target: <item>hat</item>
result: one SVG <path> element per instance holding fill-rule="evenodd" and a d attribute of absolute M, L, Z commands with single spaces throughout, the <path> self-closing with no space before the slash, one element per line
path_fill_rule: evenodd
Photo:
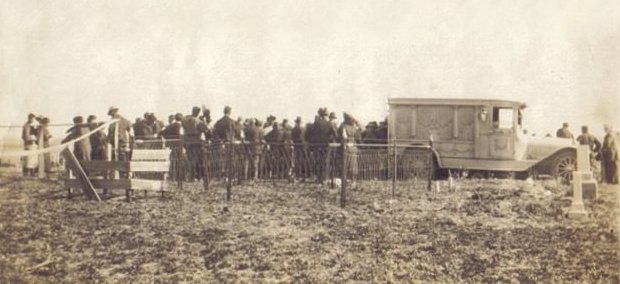
<path fill-rule="evenodd" d="M 293 121 L 296 123 L 301 123 L 302 119 L 301 121 L 301 117 L 297 116 L 299 117 L 295 117 L 297 118 Z"/>
<path fill-rule="evenodd" d="M 200 112 L 201 110 L 201 108 L 197 106 L 193 106 L 195 107 L 192 107 L 192 114 L 195 114 Z"/>
<path fill-rule="evenodd" d="M 96 116 L 94 115 L 90 115 L 87 117 L 87 121 L 90 122 L 96 120 Z"/>
<path fill-rule="evenodd" d="M 336 119 L 337 117 L 335 113 L 333 112 L 332 111 L 329 115 L 329 118 L 332 119 Z M 349 115 L 345 113 L 345 117 L 347 115 Z"/>
<path fill-rule="evenodd" d="M 227 114 L 231 112 L 231 107 L 229 106 L 225 106 L 224 109 L 224 113 Z"/>
<path fill-rule="evenodd" d="M 174 115 L 174 119 L 177 121 L 182 121 L 183 119 L 183 115 L 181 113 L 177 113 Z"/>
<path fill-rule="evenodd" d="M 81 116 L 77 116 L 73 118 L 73 122 L 77 124 L 79 123 L 83 123 L 83 117 Z"/>
<path fill-rule="evenodd" d="M 119 109 L 117 107 L 111 106 L 113 107 L 110 107 L 108 111 L 108 115 L 112 115 L 116 114 L 116 113 Z"/>

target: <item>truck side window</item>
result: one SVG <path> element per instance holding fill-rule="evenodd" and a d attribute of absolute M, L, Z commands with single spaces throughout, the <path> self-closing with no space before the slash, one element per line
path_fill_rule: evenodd
<path fill-rule="evenodd" d="M 506 108 L 494 107 L 493 110 L 493 126 L 494 128 L 505 129 L 512 129 L 514 120 L 514 113 L 512 108 Z"/>

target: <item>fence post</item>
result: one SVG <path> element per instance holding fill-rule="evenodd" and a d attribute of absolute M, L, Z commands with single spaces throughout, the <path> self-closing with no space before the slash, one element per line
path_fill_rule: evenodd
<path fill-rule="evenodd" d="M 433 161 L 433 157 L 432 144 L 431 144 L 428 150 L 428 166 L 429 170 L 427 186 L 427 190 L 430 191 L 431 191 L 433 175 L 434 174 Z"/>
<path fill-rule="evenodd" d="M 393 140 L 392 146 L 393 158 L 393 163 L 392 186 L 392 198 L 394 198 L 395 194 L 396 183 L 398 167 L 397 164 L 397 155 L 396 140 Z"/>
<path fill-rule="evenodd" d="M 341 168 L 341 185 L 340 200 L 340 204 L 341 208 L 344 208 L 346 203 L 346 199 L 347 179 L 347 162 L 346 143 L 342 142 L 340 148 L 342 152 L 341 157 L 342 157 Z"/>
<path fill-rule="evenodd" d="M 179 138 L 179 142 L 177 147 L 181 147 L 175 151 L 177 152 L 176 159 L 176 171 L 177 185 L 182 191 L 183 187 L 183 181 L 185 177 L 185 160 L 184 158 L 186 153 L 185 152 L 185 142 L 184 137 L 180 136 Z"/>
<path fill-rule="evenodd" d="M 38 178 L 42 180 L 45 176 L 45 153 L 40 153 L 38 159 Z M 38 135 L 38 149 L 43 149 L 44 147 L 43 127 L 41 127 L 39 132 Z"/>
<path fill-rule="evenodd" d="M 120 153 L 121 153 L 119 147 L 119 123 L 115 121 L 114 130 L 114 138 L 113 143 L 114 155 L 115 155 L 113 160 L 115 161 L 119 161 Z M 114 179 L 119 179 L 119 171 L 115 169 L 114 174 Z"/>
<path fill-rule="evenodd" d="M 227 181 L 226 190 L 226 199 L 228 202 L 231 198 L 232 183 L 233 169 L 233 143 L 234 142 L 230 141 L 226 143 L 228 145 L 227 149 L 226 170 Z"/>
<path fill-rule="evenodd" d="M 202 164 L 203 176 L 203 189 L 208 191 L 210 182 L 209 177 L 208 165 L 207 161 L 209 157 L 208 158 L 208 153 L 209 153 L 208 149 L 209 145 L 207 140 L 202 143 L 202 160 L 203 166 Z"/>

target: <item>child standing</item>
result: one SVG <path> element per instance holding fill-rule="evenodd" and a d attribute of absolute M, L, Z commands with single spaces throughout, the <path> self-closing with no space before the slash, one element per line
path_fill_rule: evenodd
<path fill-rule="evenodd" d="M 35 170 L 38 166 L 38 155 L 36 154 L 31 154 L 27 155 L 25 160 L 26 172 L 26 176 L 30 176 L 34 177 L 35 175 Z M 36 145 L 37 140 L 35 135 L 30 135 L 27 141 L 26 146 L 26 150 L 29 151 L 33 151 L 37 149 L 38 148 L 37 143 Z"/>

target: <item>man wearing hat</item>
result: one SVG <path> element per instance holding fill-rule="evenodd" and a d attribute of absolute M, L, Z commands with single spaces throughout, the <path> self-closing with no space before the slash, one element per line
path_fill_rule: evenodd
<path fill-rule="evenodd" d="M 61 142 L 64 143 L 80 138 L 82 139 L 75 141 L 74 146 L 74 154 L 76 158 L 80 161 L 87 161 L 91 160 L 91 145 L 89 137 L 81 137 L 90 132 L 89 125 L 85 124 L 82 116 L 77 116 L 73 118 L 74 127 L 73 125 L 68 131 L 69 135 Z"/>
<path fill-rule="evenodd" d="M 231 109 L 229 106 L 225 106 L 224 111 L 224 116 L 215 123 L 214 128 L 214 132 L 215 140 L 222 142 L 228 142 L 233 141 L 235 130 L 235 121 L 231 117 Z"/>
<path fill-rule="evenodd" d="M 104 129 L 102 129 L 90 135 L 91 151 L 91 160 L 107 160 L 108 137 L 107 136 Z M 92 115 L 88 115 L 87 122 L 90 132 L 101 126 L 104 123 L 98 123 L 96 120 L 96 116 Z"/>
<path fill-rule="evenodd" d="M 619 180 L 618 175 L 618 165 L 620 161 L 620 155 L 618 152 L 616 137 L 613 132 L 611 125 L 604 125 L 605 136 L 604 137 L 601 149 L 601 155 L 602 177 L 604 183 L 611 184 L 618 184 Z"/>
<path fill-rule="evenodd" d="M 202 130 L 204 122 L 199 119 L 201 108 L 194 105 L 192 109 L 191 114 L 185 117 L 182 123 L 182 127 L 184 132 L 184 139 L 186 152 L 189 163 L 189 175 L 190 182 L 201 179 L 203 176 L 203 152 L 202 148 L 203 144 L 201 128 Z"/>
<path fill-rule="evenodd" d="M 129 143 L 131 135 L 131 130 L 132 126 L 130 121 L 125 118 L 118 113 L 119 108 L 115 107 L 110 107 L 108 114 L 112 119 L 118 119 L 118 122 L 111 124 L 109 128 L 108 135 L 110 142 L 113 146 L 116 145 L 116 149 L 113 148 L 113 160 L 123 161 L 127 161 L 129 158 Z M 118 128 L 118 137 L 116 141 L 114 141 L 115 133 Z"/>
<path fill-rule="evenodd" d="M 248 159 L 244 159 L 243 168 L 244 172 L 243 176 L 248 178 L 251 180 L 255 180 L 258 176 L 258 171 L 259 161 L 261 150 L 261 138 L 259 135 L 259 130 L 257 125 L 254 119 L 248 119 L 246 124 L 243 130 L 244 134 L 245 141 L 248 143 L 245 147 Z"/>
<path fill-rule="evenodd" d="M 306 160 L 307 162 L 307 147 L 305 135 L 307 130 L 302 126 L 302 121 L 301 117 L 297 117 L 294 122 L 295 124 L 291 131 L 291 138 L 293 143 L 294 151 L 294 168 L 296 177 L 301 177 L 303 182 L 307 178 L 308 170 Z"/>
<path fill-rule="evenodd" d="M 33 124 L 36 116 L 34 114 L 30 113 L 31 114 L 28 114 L 27 120 L 22 127 L 22 139 L 24 147 L 24 150 L 28 150 L 29 146 L 30 140 L 31 135 L 36 135 L 36 129 Z M 28 170 L 25 163 L 24 162 L 22 169 L 24 176 L 28 175 Z"/>
<path fill-rule="evenodd" d="M 340 142 L 346 144 L 347 157 L 346 162 L 346 168 L 351 174 L 350 178 L 354 181 L 356 180 L 358 171 L 357 157 L 358 155 L 357 144 L 361 142 L 361 130 L 357 127 L 357 123 L 355 119 L 350 115 L 344 111 L 343 115 L 344 121 L 340 126 L 338 131 L 339 137 Z"/>
<path fill-rule="evenodd" d="M 335 112 L 330 112 L 329 117 L 329 121 L 332 126 L 332 128 L 335 130 L 333 131 L 337 131 L 339 127 L 337 120 L 337 116 L 336 116 Z M 332 142 L 334 142 L 333 140 Z"/>
<path fill-rule="evenodd" d="M 376 130 L 377 132 L 378 125 L 376 121 L 372 121 L 367 124 L 364 131 L 363 131 L 361 135 L 362 139 L 362 143 L 367 144 L 371 144 L 376 143 L 377 135 Z"/>
<path fill-rule="evenodd" d="M 187 158 L 184 154 L 184 148 L 177 146 L 172 146 L 175 144 L 168 143 L 171 150 L 170 167 L 170 176 L 172 180 L 176 181 L 184 179 L 183 175 L 184 171 L 183 165 Z M 183 133 L 183 129 L 182 124 L 184 117 L 181 113 L 177 113 L 172 116 L 172 121 L 164 128 L 160 134 L 162 136 L 166 139 L 182 139 Z"/>
<path fill-rule="evenodd" d="M 22 139 L 24 143 L 24 149 L 30 138 L 30 135 L 35 134 L 36 130 L 35 126 L 34 125 L 34 121 L 36 117 L 37 116 L 31 113 L 27 116 L 27 121 L 23 124 L 22 129 Z"/>
<path fill-rule="evenodd" d="M 569 126 L 567 122 L 564 122 L 562 128 L 561 128 L 557 130 L 556 135 L 559 138 L 564 138 L 574 140 L 574 137 L 572 132 L 570 131 Z"/>
<path fill-rule="evenodd" d="M 328 115 L 327 108 L 320 108 L 318 111 L 318 120 L 314 122 L 313 131 L 313 139 L 316 144 L 311 147 L 314 158 L 316 162 L 315 169 L 317 173 L 318 182 L 323 183 L 328 174 L 331 157 L 331 149 L 328 144 L 336 140 L 337 135 L 336 130 L 327 118 Z"/>

